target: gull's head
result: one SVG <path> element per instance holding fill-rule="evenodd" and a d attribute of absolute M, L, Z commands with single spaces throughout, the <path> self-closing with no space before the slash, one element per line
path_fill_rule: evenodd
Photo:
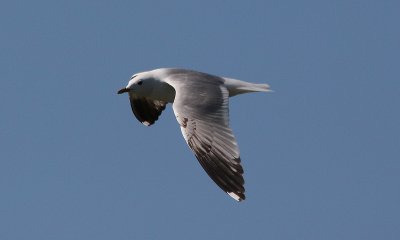
<path fill-rule="evenodd" d="M 118 94 L 127 93 L 125 92 L 139 96 L 146 96 L 150 94 L 153 88 L 152 86 L 154 80 L 147 72 L 143 72 L 143 73 L 134 74 L 130 79 L 127 86 L 123 88 L 118 91 Z"/>

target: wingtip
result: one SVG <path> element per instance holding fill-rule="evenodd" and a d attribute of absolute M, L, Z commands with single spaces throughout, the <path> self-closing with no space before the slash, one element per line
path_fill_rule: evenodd
<path fill-rule="evenodd" d="M 143 121 L 142 124 L 144 124 L 146 126 L 150 126 L 153 124 L 151 122 L 147 121 Z"/>
<path fill-rule="evenodd" d="M 245 195 L 243 193 L 227 192 L 227 194 L 235 200 L 239 202 L 243 201 L 244 199 L 245 201 Z"/>

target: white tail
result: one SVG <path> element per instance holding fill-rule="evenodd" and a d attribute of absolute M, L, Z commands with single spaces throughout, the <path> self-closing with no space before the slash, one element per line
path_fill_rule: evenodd
<path fill-rule="evenodd" d="M 226 86 L 229 92 L 229 96 L 234 96 L 240 94 L 252 92 L 271 92 L 270 86 L 267 84 L 259 84 L 251 83 L 235 79 L 228 78 L 224 78 L 225 82 L 225 86 Z"/>

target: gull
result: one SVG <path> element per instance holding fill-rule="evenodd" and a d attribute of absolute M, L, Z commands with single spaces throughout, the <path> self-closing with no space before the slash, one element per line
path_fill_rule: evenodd
<path fill-rule="evenodd" d="M 228 102 L 230 97 L 240 94 L 254 92 L 267 92 L 271 91 L 268 84 L 256 84 L 230 78 L 222 77 L 196 71 L 176 68 L 162 68 L 134 74 L 129 81 L 127 86 L 118 91 L 118 94 L 128 93 L 132 111 L 136 118 L 148 127 L 156 122 L 168 103 L 172 103 L 174 114 L 180 126 L 183 137 L 203 168 L 212 180 L 224 191 L 237 201 L 245 200 L 245 193 L 243 173 L 238 145 L 229 124 L 229 109 Z"/>

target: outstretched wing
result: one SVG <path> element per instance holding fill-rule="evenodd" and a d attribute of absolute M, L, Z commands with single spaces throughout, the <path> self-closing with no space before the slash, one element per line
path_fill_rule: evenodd
<path fill-rule="evenodd" d="M 165 109 L 167 102 L 157 100 L 153 100 L 141 97 L 134 96 L 133 94 L 129 94 L 130 104 L 131 104 L 131 108 L 136 118 L 145 125 L 149 126 L 155 123 L 155 122 L 159 117 L 164 109 Z"/>
<path fill-rule="evenodd" d="M 228 100 L 229 94 L 223 83 L 222 79 L 210 75 L 193 72 L 190 73 L 173 75 L 168 82 L 174 87 L 176 91 L 175 100 L 173 104 L 173 109 L 183 135 L 187 143 L 204 169 L 214 182 L 223 190 L 236 200 L 240 201 L 245 199 L 245 193 L 243 174 L 238 146 L 232 131 L 229 126 Z"/>

